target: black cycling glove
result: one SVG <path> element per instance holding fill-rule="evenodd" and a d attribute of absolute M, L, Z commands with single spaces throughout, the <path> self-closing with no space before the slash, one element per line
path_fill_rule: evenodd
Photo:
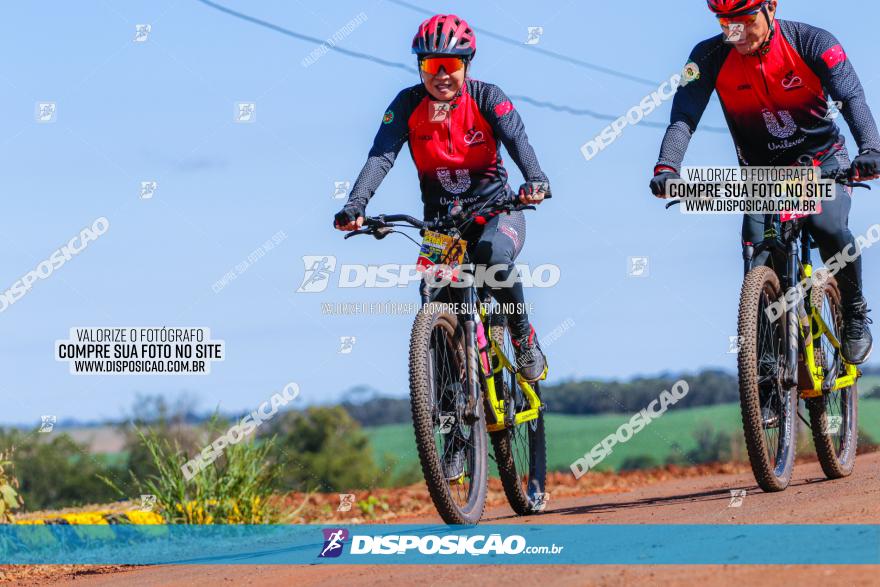
<path fill-rule="evenodd" d="M 355 204 L 347 204 L 342 210 L 335 215 L 334 220 L 334 227 L 344 226 L 352 222 L 365 215 L 365 210 L 362 206 Z"/>
<path fill-rule="evenodd" d="M 852 171 L 858 174 L 858 178 L 871 178 L 880 174 L 880 152 L 874 150 L 870 150 L 862 153 L 853 160 L 852 167 Z"/>
<path fill-rule="evenodd" d="M 650 189 L 655 196 L 667 195 L 667 182 L 671 180 L 677 180 L 681 179 L 679 173 L 672 171 L 664 171 L 655 175 L 650 182 Z"/>
<path fill-rule="evenodd" d="M 551 192 L 549 182 L 543 181 L 535 181 L 531 182 L 526 182 L 522 184 L 517 193 L 517 195 L 524 193 L 530 195 L 542 191 L 545 193 L 545 197 L 551 196 Z"/>

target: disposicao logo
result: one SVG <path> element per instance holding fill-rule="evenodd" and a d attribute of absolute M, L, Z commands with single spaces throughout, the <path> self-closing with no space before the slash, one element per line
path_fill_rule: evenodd
<path fill-rule="evenodd" d="M 345 540 L 349 537 L 349 531 L 346 529 L 337 528 L 333 529 L 322 529 L 324 537 L 324 542 L 322 550 L 318 556 L 321 558 L 334 558 L 339 557 L 342 553 Z"/>

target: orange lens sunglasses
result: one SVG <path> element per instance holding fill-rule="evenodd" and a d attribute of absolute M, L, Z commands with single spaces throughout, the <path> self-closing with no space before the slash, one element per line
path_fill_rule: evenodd
<path fill-rule="evenodd" d="M 757 13 L 731 18 L 718 18 L 720 25 L 725 28 L 729 28 L 731 24 L 743 24 L 747 26 L 753 25 L 757 20 L 759 13 Z"/>
<path fill-rule="evenodd" d="M 451 74 L 463 68 L 465 64 L 464 59 L 457 57 L 430 57 L 420 60 L 419 65 L 420 69 L 425 72 L 432 75 L 437 75 L 441 68 L 445 70 L 447 74 Z"/>

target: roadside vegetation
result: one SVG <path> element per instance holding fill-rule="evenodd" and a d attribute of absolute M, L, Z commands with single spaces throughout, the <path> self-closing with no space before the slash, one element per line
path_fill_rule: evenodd
<path fill-rule="evenodd" d="M 125 501 L 129 509 L 141 506 L 141 495 L 155 495 L 155 510 L 171 523 L 268 523 L 289 520 L 299 506 L 284 496 L 295 492 L 301 498 L 316 493 L 354 493 L 367 488 L 405 486 L 422 480 L 412 437 L 409 403 L 406 399 L 382 397 L 367 388 L 356 389 L 337 406 L 322 406 L 281 412 L 241 442 L 228 447 L 219 458 L 187 481 L 181 467 L 239 420 L 240 416 L 200 416 L 192 399 L 185 396 L 172 403 L 160 397 L 139 397 L 125 422 L 117 426 L 125 444 L 118 454 L 96 454 L 60 429 L 44 435 L 36 430 L 0 429 L 0 524 L 16 513 Z M 747 460 L 740 427 L 735 376 L 717 370 L 687 376 L 691 391 L 673 411 L 618 448 L 601 465 L 599 470 L 637 470 L 673 465 L 693 465 Z M 682 376 L 670 375 L 622 382 L 567 382 L 543 388 L 550 407 L 547 419 L 549 469 L 560 471 L 619 426 L 626 414 L 640 410 Z M 880 371 L 868 369 L 862 388 L 860 450 L 876 449 L 880 431 Z M 387 504 L 362 500 L 352 505 L 369 519 L 382 514 Z M 808 457 L 815 451 L 803 427 L 797 454 Z"/>

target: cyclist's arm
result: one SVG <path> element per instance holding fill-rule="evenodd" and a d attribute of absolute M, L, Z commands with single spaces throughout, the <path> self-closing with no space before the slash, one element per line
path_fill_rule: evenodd
<path fill-rule="evenodd" d="M 477 98 L 482 114 L 493 128 L 496 138 L 500 140 L 527 182 L 548 182 L 548 178 L 542 170 L 533 148 L 528 139 L 523 121 L 510 100 L 501 89 L 494 85 L 482 82 L 474 82 L 474 88 L 482 94 Z"/>
<path fill-rule="evenodd" d="M 820 79 L 831 99 L 843 103 L 841 111 L 858 145 L 860 152 L 871 150 L 880 151 L 880 134 L 875 120 L 868 105 L 863 87 L 853 65 L 838 40 L 828 31 L 802 23 L 786 21 L 782 25 L 787 27 L 797 49 Z"/>
<path fill-rule="evenodd" d="M 399 93 L 389 106 L 385 113 L 381 124 L 368 155 L 367 160 L 353 186 L 346 205 L 357 206 L 364 209 L 393 165 L 399 152 L 409 135 L 408 120 L 410 113 L 410 99 L 411 87 Z"/>
<path fill-rule="evenodd" d="M 689 58 L 689 64 L 696 64 L 698 77 L 689 81 L 683 78 L 674 98 L 670 123 L 663 138 L 655 172 L 667 169 L 679 172 L 692 136 L 697 128 L 714 90 L 717 73 L 713 71 L 715 58 L 720 50 L 725 48 L 719 45 L 721 39 L 717 37 L 696 45 Z"/>

